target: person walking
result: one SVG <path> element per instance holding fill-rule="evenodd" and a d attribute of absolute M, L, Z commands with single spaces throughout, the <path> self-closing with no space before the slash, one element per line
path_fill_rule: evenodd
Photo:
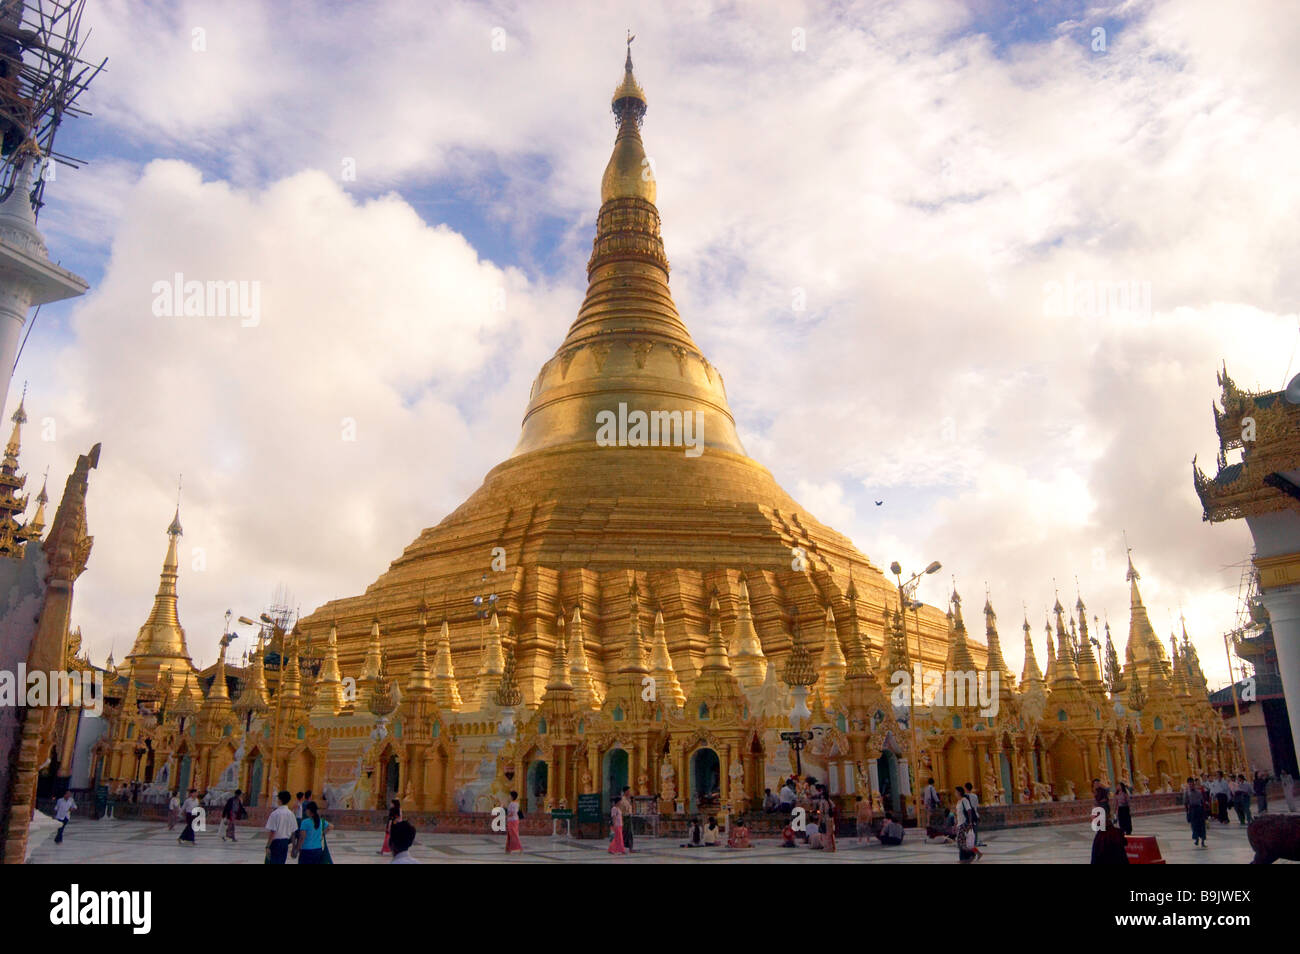
<path fill-rule="evenodd" d="M 402 820 L 401 804 L 399 799 L 393 798 L 390 804 L 385 824 L 384 839 L 379 854 L 386 854 L 391 852 L 390 842 L 391 826 L 397 822 Z"/>
<path fill-rule="evenodd" d="M 304 817 L 299 823 L 296 836 L 299 840 L 299 864 L 325 864 L 329 863 L 325 839 L 327 830 L 331 827 L 329 821 L 320 818 L 319 807 L 315 801 L 307 801 L 304 805 Z"/>
<path fill-rule="evenodd" d="M 1267 810 L 1267 787 L 1269 780 L 1269 776 L 1256 770 L 1254 774 L 1253 785 L 1253 790 L 1256 797 L 1256 806 L 1258 814 L 1264 814 Z"/>
<path fill-rule="evenodd" d="M 609 854 L 620 855 L 628 854 L 624 839 L 624 827 L 622 807 L 623 802 L 621 798 L 611 805 L 611 838 L 608 848 Z"/>
<path fill-rule="evenodd" d="M 200 805 L 196 789 L 190 789 L 187 797 L 181 807 L 181 813 L 185 823 L 185 827 L 178 839 L 178 844 L 194 846 L 196 841 L 194 822 L 198 815 Z"/>
<path fill-rule="evenodd" d="M 61 824 L 54 840 L 55 844 L 63 844 L 64 832 L 70 820 L 70 813 L 76 809 L 76 805 L 69 790 L 65 790 L 60 798 L 56 801 L 54 818 Z"/>
<path fill-rule="evenodd" d="M 303 792 L 296 792 L 295 797 L 294 811 L 296 820 L 300 823 L 304 817 L 304 809 L 305 801 Z"/>
<path fill-rule="evenodd" d="M 288 791 L 284 790 L 277 793 L 279 804 L 269 815 L 264 827 L 267 832 L 265 863 L 272 864 L 286 864 L 290 845 L 295 836 L 297 829 L 296 817 L 293 810 L 289 806 L 292 796 Z"/>
<path fill-rule="evenodd" d="M 521 815 L 517 791 L 511 790 L 510 795 L 510 801 L 506 807 L 506 854 L 515 851 L 523 852 L 523 848 L 519 833 L 519 827 Z"/>
<path fill-rule="evenodd" d="M 980 856 L 975 830 L 977 811 L 972 803 L 968 793 L 959 785 L 956 789 L 957 799 L 955 804 L 957 816 L 957 833 L 956 842 L 959 849 L 959 863 L 969 863 Z"/>
<path fill-rule="evenodd" d="M 1116 795 L 1116 815 L 1119 828 L 1124 835 L 1131 835 L 1133 830 L 1130 804 L 1131 792 L 1127 784 L 1121 780 Z"/>
<path fill-rule="evenodd" d="M 979 810 L 980 800 L 978 795 L 975 791 L 971 782 L 967 782 L 964 787 L 965 791 L 965 796 L 971 804 L 973 817 L 972 828 L 974 835 L 974 845 L 976 849 L 985 845 L 979 838 Z"/>
<path fill-rule="evenodd" d="M 1234 810 L 1237 816 L 1239 824 L 1248 824 L 1252 820 L 1251 805 L 1251 790 L 1244 775 L 1238 775 L 1234 777 L 1232 788 L 1232 797 Z"/>
<path fill-rule="evenodd" d="M 221 841 L 226 841 L 228 837 L 231 842 L 236 842 L 236 823 L 243 813 L 242 790 L 236 789 L 234 794 L 223 805 L 221 820 L 222 830 Z"/>
<path fill-rule="evenodd" d="M 1186 817 L 1191 829 L 1194 846 L 1206 847 L 1206 834 L 1207 805 L 1205 797 L 1206 791 L 1193 779 L 1189 779 L 1188 783 L 1190 791 L 1186 803 Z"/>
<path fill-rule="evenodd" d="M 633 851 L 634 832 L 633 827 L 636 822 L 630 787 L 625 786 L 621 791 L 620 806 L 624 819 L 623 830 L 624 845 L 630 855 Z"/>
<path fill-rule="evenodd" d="M 168 804 L 168 831 L 173 830 L 179 818 L 181 802 L 178 791 L 172 791 Z"/>
<path fill-rule="evenodd" d="M 1218 821 L 1225 825 L 1229 823 L 1228 812 L 1230 797 L 1230 788 L 1223 772 L 1219 771 L 1216 778 L 1210 783 L 1209 792 L 1216 808 L 1216 816 Z"/>

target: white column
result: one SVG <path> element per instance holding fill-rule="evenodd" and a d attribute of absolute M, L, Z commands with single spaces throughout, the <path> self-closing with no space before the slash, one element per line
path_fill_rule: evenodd
<path fill-rule="evenodd" d="M 1293 744 L 1300 753 L 1300 584 L 1263 591 L 1262 598 L 1271 620 L 1275 647 L 1290 722 Z"/>

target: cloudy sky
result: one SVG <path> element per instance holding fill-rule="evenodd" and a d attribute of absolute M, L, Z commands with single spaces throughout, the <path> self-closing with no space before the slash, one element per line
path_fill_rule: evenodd
<path fill-rule="evenodd" d="M 1290 4 L 996 2 L 607 4 L 579 14 L 560 4 L 144 2 L 89 0 L 90 51 L 111 61 L 84 101 L 95 115 L 66 125 L 60 149 L 91 160 L 82 171 L 59 170 L 41 217 L 53 257 L 92 282 L 85 298 L 41 311 L 9 396 L 30 381 L 23 464 L 35 485 L 48 465 L 56 495 L 77 454 L 104 442 L 89 501 L 95 547 L 75 611 L 93 658 L 125 654 L 149 609 L 183 473 L 181 612 L 196 659 L 212 662 L 226 609 L 254 616 L 283 584 L 303 609 L 363 590 L 415 536 L 454 508 L 513 447 L 533 375 L 561 340 L 582 298 L 600 185 L 615 131 L 608 109 L 631 27 L 676 301 L 697 342 L 723 373 L 744 444 L 812 514 L 849 535 L 877 564 L 944 562 L 920 595 L 941 604 L 954 576 L 970 607 L 990 587 L 1014 669 L 1020 670 L 1020 606 L 1027 605 L 1042 662 L 1042 620 L 1055 586 L 1126 635 L 1125 530 L 1155 626 L 1166 635 L 1182 609 L 1213 684 L 1227 675 L 1220 632 L 1235 624 L 1237 584 L 1251 544 L 1244 525 L 1204 525 L 1190 477 L 1194 453 L 1213 470 L 1215 373 L 1223 359 L 1240 385 L 1276 390 L 1296 371 L 1300 274 L 1295 268 L 1300 67 L 1290 46 L 1300 15 Z M 257 283 L 257 319 L 156 316 L 155 284 L 175 277 Z"/>

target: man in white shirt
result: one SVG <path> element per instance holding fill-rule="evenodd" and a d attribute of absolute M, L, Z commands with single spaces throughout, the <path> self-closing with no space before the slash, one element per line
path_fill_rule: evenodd
<path fill-rule="evenodd" d="M 58 831 L 54 840 L 56 844 L 62 844 L 64 831 L 70 820 L 70 813 L 75 810 L 76 805 L 70 793 L 66 790 L 55 804 L 55 820 L 61 823 Z"/>
<path fill-rule="evenodd" d="M 293 810 L 288 807 L 292 797 L 290 792 L 281 790 L 276 797 L 280 804 L 269 814 L 265 827 L 267 831 L 267 862 L 271 864 L 286 864 L 290 842 L 298 830 L 298 823 Z"/>
<path fill-rule="evenodd" d="M 170 797 L 168 805 L 168 831 L 173 830 L 179 816 L 179 812 L 181 803 L 179 797 L 178 792 L 173 792 Z"/>
<path fill-rule="evenodd" d="M 304 811 L 305 801 L 303 792 L 299 792 L 295 795 L 296 800 L 294 808 L 294 813 L 297 820 L 300 824 L 304 817 Z"/>
<path fill-rule="evenodd" d="M 794 790 L 788 779 L 781 788 L 780 797 L 780 810 L 787 813 L 793 810 L 795 804 L 796 798 Z"/>

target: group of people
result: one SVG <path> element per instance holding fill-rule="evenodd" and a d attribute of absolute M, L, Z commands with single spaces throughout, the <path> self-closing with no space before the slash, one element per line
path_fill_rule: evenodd
<path fill-rule="evenodd" d="M 1267 785 L 1270 778 L 1256 771 L 1252 782 L 1243 774 L 1226 775 L 1221 770 L 1212 777 L 1206 774 L 1199 777 L 1189 776 L 1182 790 L 1187 821 L 1191 829 L 1194 846 L 1207 847 L 1207 821 L 1213 817 L 1221 824 L 1229 824 L 1229 805 L 1234 809 L 1239 824 L 1247 824 L 1252 821 L 1251 796 L 1255 796 L 1257 810 L 1261 813 L 1267 811 Z"/>

